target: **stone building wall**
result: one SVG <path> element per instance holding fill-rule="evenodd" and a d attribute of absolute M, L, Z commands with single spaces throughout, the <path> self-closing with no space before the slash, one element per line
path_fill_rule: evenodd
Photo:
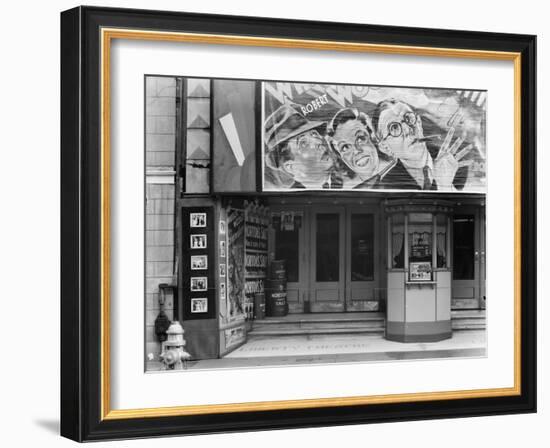
<path fill-rule="evenodd" d="M 145 292 L 146 314 L 146 359 L 156 361 L 160 352 L 160 345 L 154 331 L 154 322 L 160 310 L 159 303 L 159 283 L 176 284 L 175 265 L 174 229 L 175 225 L 175 186 L 174 182 L 176 145 L 176 79 L 172 77 L 146 77 L 146 126 L 145 130 L 146 138 L 145 146 L 146 154 L 146 195 L 145 238 L 146 246 L 145 250 L 146 276 Z M 166 301 L 165 311 L 169 319 L 173 319 L 174 304 L 172 299 Z"/>

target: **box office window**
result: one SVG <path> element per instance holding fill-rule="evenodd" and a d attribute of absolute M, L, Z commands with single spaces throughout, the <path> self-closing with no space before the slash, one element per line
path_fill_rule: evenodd
<path fill-rule="evenodd" d="M 409 262 L 432 262 L 432 213 L 409 213 L 408 232 Z"/>
<path fill-rule="evenodd" d="M 374 218 L 372 214 L 352 214 L 351 219 L 351 281 L 370 281 L 374 279 Z"/>

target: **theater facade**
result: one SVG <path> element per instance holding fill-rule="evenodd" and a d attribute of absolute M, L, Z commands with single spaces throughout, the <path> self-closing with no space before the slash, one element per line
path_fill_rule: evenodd
<path fill-rule="evenodd" d="M 383 317 L 383 337 L 396 342 L 433 342 L 452 337 L 451 313 L 455 310 L 486 308 L 485 259 L 486 158 L 485 121 L 487 94 L 483 91 L 450 90 L 416 87 L 354 86 L 273 81 L 147 76 L 146 83 L 146 355 L 150 361 L 160 353 L 158 317 L 161 309 L 169 319 L 182 323 L 191 359 L 221 358 L 248 341 L 258 320 L 317 314 L 325 316 L 328 328 L 332 317 L 364 312 Z"/>

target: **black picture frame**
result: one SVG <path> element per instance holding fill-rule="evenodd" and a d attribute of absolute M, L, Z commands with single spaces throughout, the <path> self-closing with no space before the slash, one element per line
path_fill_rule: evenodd
<path fill-rule="evenodd" d="M 536 36 L 527 35 L 290 20 L 92 7 L 78 7 L 61 13 L 61 342 L 61 435 L 77 441 L 151 437 L 157 436 L 306 427 L 536 412 L 536 298 L 537 294 L 536 177 Z M 102 373 L 104 361 L 100 342 L 102 333 L 102 257 L 101 236 L 106 210 L 102 209 L 101 169 L 101 28 L 115 28 L 324 41 L 365 43 L 411 47 L 474 50 L 515 53 L 520 56 L 520 108 L 521 164 L 516 181 L 521 190 L 520 289 L 520 374 L 519 394 L 511 396 L 451 399 L 281 409 L 156 416 L 152 410 L 147 417 L 107 418 Z"/>

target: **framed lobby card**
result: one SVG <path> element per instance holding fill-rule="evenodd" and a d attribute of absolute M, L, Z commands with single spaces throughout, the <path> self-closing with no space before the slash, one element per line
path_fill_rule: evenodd
<path fill-rule="evenodd" d="M 134 10 L 80 7 L 61 13 L 62 309 L 61 434 L 81 441 L 536 412 L 536 277 L 535 36 Z"/>

